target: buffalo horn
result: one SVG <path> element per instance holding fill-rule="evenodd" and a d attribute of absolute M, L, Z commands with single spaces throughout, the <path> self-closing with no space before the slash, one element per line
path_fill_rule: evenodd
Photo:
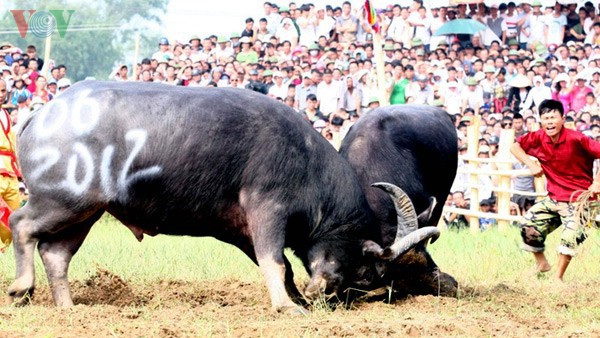
<path fill-rule="evenodd" d="M 407 194 L 400 188 L 392 184 L 383 182 L 378 182 L 371 185 L 380 189 L 381 189 L 389 194 L 394 204 L 397 215 L 397 233 L 395 242 L 418 229 L 418 219 L 413 205 Z"/>
<path fill-rule="evenodd" d="M 393 260 L 402 255 L 419 243 L 429 238 L 437 239 L 441 233 L 437 227 L 430 226 L 428 227 L 421 228 L 398 240 L 397 240 L 389 247 L 384 250 L 382 254 L 379 255 L 379 258 L 387 260 Z"/>

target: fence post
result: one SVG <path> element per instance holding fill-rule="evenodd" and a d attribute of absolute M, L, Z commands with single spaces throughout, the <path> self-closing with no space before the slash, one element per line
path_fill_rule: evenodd
<path fill-rule="evenodd" d="M 507 175 L 500 175 L 498 185 L 503 191 L 499 191 L 497 194 L 497 213 L 500 215 L 510 215 L 510 200 L 511 196 L 508 191 L 511 186 L 511 176 Z M 498 153 L 496 158 L 502 160 L 507 160 L 511 158 L 510 147 L 513 143 L 515 133 L 514 129 L 502 129 L 500 137 Z M 505 171 L 510 171 L 512 168 L 512 163 L 503 161 L 498 163 L 498 169 Z M 506 220 L 498 220 L 498 228 L 501 230 L 508 228 L 510 222 Z"/>
<path fill-rule="evenodd" d="M 477 115 L 472 117 L 471 125 L 467 127 L 467 154 L 469 158 L 476 158 L 478 155 L 480 132 L 480 116 Z M 470 194 L 470 210 L 474 212 L 479 211 L 479 192 L 477 187 L 479 182 L 478 175 L 479 174 L 473 173 L 469 175 L 469 183 L 471 191 Z M 479 232 L 479 218 L 472 215 L 469 219 L 469 227 L 472 232 Z M 474 161 L 469 161 L 468 169 L 475 171 L 478 166 L 478 163 Z"/>
<path fill-rule="evenodd" d="M 534 177 L 534 188 L 536 193 L 545 192 L 546 190 L 546 180 L 544 175 L 540 175 L 542 176 Z M 540 123 L 535 123 L 532 127 L 530 131 L 530 132 L 534 132 L 540 129 L 541 128 Z M 544 198 L 544 196 L 539 196 L 536 198 L 536 202 L 538 202 Z"/>

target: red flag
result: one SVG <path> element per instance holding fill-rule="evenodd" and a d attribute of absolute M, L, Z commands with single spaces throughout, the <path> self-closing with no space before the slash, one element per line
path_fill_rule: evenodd
<path fill-rule="evenodd" d="M 365 0 L 364 8 L 365 8 L 367 22 L 370 24 L 376 33 L 379 33 L 380 28 L 378 23 L 377 20 L 376 12 L 370 0 Z"/>

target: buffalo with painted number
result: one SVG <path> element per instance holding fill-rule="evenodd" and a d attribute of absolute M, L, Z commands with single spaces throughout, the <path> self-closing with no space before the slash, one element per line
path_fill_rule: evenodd
<path fill-rule="evenodd" d="M 164 234 L 213 237 L 236 246 L 258 265 L 265 277 L 273 308 L 277 310 L 305 311 L 291 299 L 302 299 L 294 283 L 291 267 L 284 254 L 284 247 L 292 248 L 303 262 L 311 277 L 305 293 L 310 297 L 341 292 L 348 287 L 362 285 L 368 288 L 379 284 L 379 270 L 417 244 L 439 233 L 434 226 L 409 233 L 398 231 L 397 240 L 383 250 L 375 243 L 381 243 L 379 231 L 370 226 L 373 217 L 355 172 L 337 152 L 293 110 L 274 100 L 248 90 L 215 88 L 184 88 L 153 84 L 85 81 L 76 85 L 36 112 L 24 123 L 18 136 L 18 147 L 22 171 L 30 190 L 29 203 L 11 216 L 17 273 L 8 293 L 17 302 L 24 302 L 34 290 L 34 254 L 36 243 L 45 268 L 55 303 L 61 306 L 72 306 L 68 279 L 68 265 L 95 222 L 107 211 L 130 229 L 140 241 L 144 235 Z M 414 210 L 409 200 L 404 198 L 402 222 L 414 223 Z M 398 195 L 393 186 L 381 183 L 377 186 Z M 370 285 L 365 285 L 363 275 L 375 276 Z"/>
<path fill-rule="evenodd" d="M 436 226 L 441 216 L 444 203 L 449 193 L 457 171 L 457 135 L 456 130 L 447 112 L 438 108 L 421 105 L 394 105 L 377 109 L 363 117 L 353 126 L 344 140 L 340 152 L 349 162 L 357 174 L 365 192 L 369 206 L 375 216 L 375 228 L 379 230 L 383 246 L 391 246 L 400 231 L 404 235 L 412 232 L 419 227 Z M 393 283 L 394 289 L 400 293 L 447 295 L 456 295 L 457 283 L 451 275 L 441 272 L 423 245 L 416 245 L 414 249 L 399 257 L 386 271 L 388 282 Z M 388 195 L 377 189 L 369 189 L 371 182 L 388 182 L 402 189 L 413 203 L 416 210 L 421 213 L 417 221 L 405 229 L 398 229 L 398 209 Z"/>

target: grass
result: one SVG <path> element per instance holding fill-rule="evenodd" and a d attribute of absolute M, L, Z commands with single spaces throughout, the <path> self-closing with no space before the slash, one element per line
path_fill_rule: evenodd
<path fill-rule="evenodd" d="M 262 277 L 258 268 L 237 248 L 210 238 L 177 237 L 160 235 L 155 237 L 146 236 L 140 244 L 129 230 L 111 217 L 105 216 L 95 225 L 81 248 L 72 261 L 69 275 L 72 280 L 83 280 L 100 268 L 106 269 L 128 281 L 135 282 L 145 282 L 168 279 L 191 281 L 234 279 L 245 281 L 261 281 Z M 518 229 L 512 228 L 505 231 L 491 230 L 474 235 L 468 231 L 457 232 L 453 231 L 444 232 L 439 240 L 427 248 L 436 262 L 445 272 L 457 277 L 462 284 L 481 285 L 518 282 L 533 266 L 533 259 L 530 254 L 519 249 L 520 239 Z M 600 273 L 596 258 L 600 256 L 600 237 L 597 230 L 591 230 L 591 235 L 580 249 L 580 254 L 574 258 L 566 276 L 567 280 L 574 278 L 582 282 L 595 280 Z M 12 247 L 1 257 L 0 279 L 11 280 L 15 270 Z M 552 233 L 547 240 L 548 256 L 551 265 L 556 261 L 555 249 L 558 245 L 559 233 Z M 304 268 L 291 252 L 286 252 L 291 259 L 297 279 L 307 279 Z M 47 283 L 41 261 L 36 254 L 36 279 L 38 283 Z"/>
<path fill-rule="evenodd" d="M 128 282 L 142 298 L 149 292 L 157 292 L 149 302 L 141 306 L 84 305 L 73 310 L 50 310 L 44 305 L 21 308 L 0 308 L 0 336 L 63 337 L 89 336 L 146 337 L 180 336 L 185 337 L 291 336 L 314 337 L 347 336 L 484 336 L 600 336 L 600 291 L 596 286 L 600 270 L 597 260 L 600 255 L 600 234 L 592 229 L 590 238 L 581 246 L 579 255 L 574 258 L 567 272 L 565 285 L 555 285 L 551 277 L 537 278 L 529 273 L 533 267 L 533 256 L 520 250 L 520 235 L 515 227 L 505 231 L 491 230 L 476 235 L 469 232 L 444 232 L 438 241 L 428 247 L 436 263 L 446 272 L 456 277 L 463 289 L 458 299 L 428 296 L 413 298 L 393 304 L 377 303 L 358 304 L 354 310 L 346 310 L 342 307 L 333 310 L 318 302 L 308 317 L 290 320 L 286 315 L 276 316 L 268 309 L 268 295 L 258 268 L 238 249 L 210 238 L 171 237 L 166 236 L 146 237 L 140 244 L 128 229 L 110 217 L 104 217 L 96 224 L 71 265 L 70 281 L 83 281 L 97 273 L 98 268 L 108 271 Z M 0 288 L 4 290 L 14 279 L 14 259 L 11 247 L 0 259 Z M 549 235 L 547 243 L 549 262 L 555 266 L 559 233 Z M 36 258 L 36 285 L 48 285 L 40 259 Z M 299 284 L 308 277 L 296 258 L 291 261 Z M 171 281 L 201 282 L 196 284 L 164 284 L 156 282 Z M 80 292 L 91 293 L 93 288 L 85 286 Z M 213 284 L 220 285 L 211 290 Z"/>

